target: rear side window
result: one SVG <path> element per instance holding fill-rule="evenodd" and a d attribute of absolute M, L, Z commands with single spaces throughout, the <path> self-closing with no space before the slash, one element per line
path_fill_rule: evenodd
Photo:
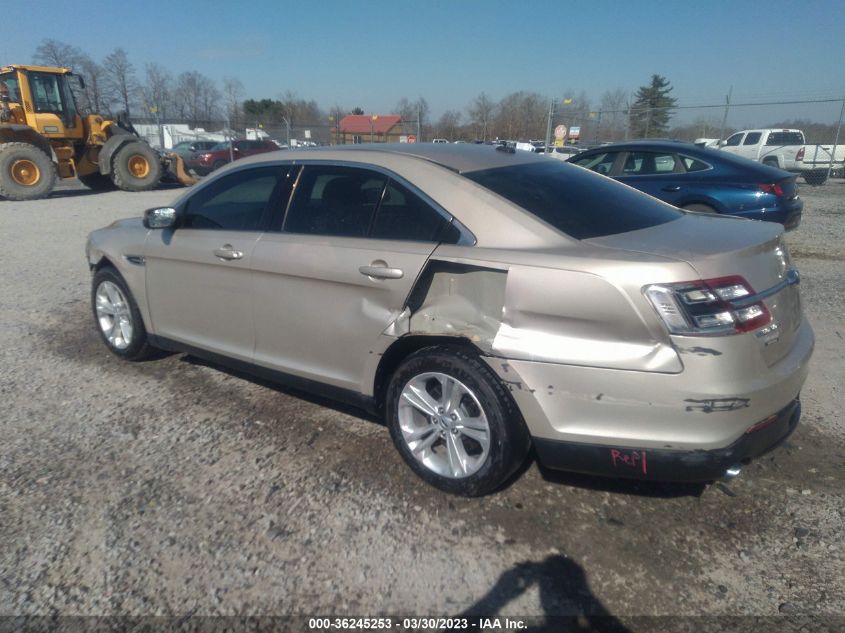
<path fill-rule="evenodd" d="M 630 152 L 626 158 L 622 173 L 623 176 L 630 175 L 649 175 L 671 173 L 675 171 L 676 165 L 676 160 L 673 154 L 650 152 Z"/>
<path fill-rule="evenodd" d="M 704 162 L 694 158 L 686 156 L 682 156 L 681 159 L 685 167 L 687 172 L 703 171 L 712 168 L 708 164 Z"/>
<path fill-rule="evenodd" d="M 561 163 L 533 163 L 466 173 L 466 177 L 503 197 L 541 219 L 560 231 L 576 239 L 587 239 L 632 231 L 662 224 L 682 217 L 683 213 L 671 206 L 619 183 Z"/>
<path fill-rule="evenodd" d="M 752 132 L 747 134 L 743 142 L 743 145 L 756 145 L 759 141 L 761 136 L 761 132 Z"/>
<path fill-rule="evenodd" d="M 773 132 L 769 134 L 766 144 L 768 146 L 797 145 L 804 145 L 805 141 L 802 132 L 783 132 Z"/>
<path fill-rule="evenodd" d="M 440 241 L 450 224 L 449 220 L 406 188 L 391 180 L 384 193 L 370 235 L 375 238 L 429 242 Z"/>
<path fill-rule="evenodd" d="M 281 176 L 286 175 L 288 169 L 281 167 L 265 167 L 243 170 L 223 177 L 200 190 L 188 202 L 180 222 L 180 228 L 252 231 L 261 229 L 262 219 Z"/>
<path fill-rule="evenodd" d="M 287 214 L 284 226 L 285 232 L 351 237 L 366 237 L 371 220 L 387 179 L 384 175 L 367 170 L 338 166 L 306 166 Z"/>

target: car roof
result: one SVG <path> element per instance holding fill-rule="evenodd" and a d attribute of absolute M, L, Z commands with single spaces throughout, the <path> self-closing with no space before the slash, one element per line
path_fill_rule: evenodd
<path fill-rule="evenodd" d="M 642 140 L 633 140 L 610 143 L 592 147 L 583 151 L 595 151 L 599 150 L 604 151 L 611 149 L 618 150 L 637 148 L 648 149 L 672 149 L 676 150 L 680 147 L 686 148 L 697 148 L 694 144 L 687 141 L 668 139 L 646 139 Z"/>
<path fill-rule="evenodd" d="M 367 162 L 372 158 L 382 159 L 392 156 L 401 156 L 423 160 L 436 164 L 458 173 L 463 173 L 535 162 L 546 162 L 544 158 L 533 152 L 510 152 L 497 150 L 492 146 L 469 144 L 404 143 L 382 144 L 373 143 L 312 148 L 265 153 L 259 158 L 245 159 L 255 162 L 277 159 L 292 160 L 351 160 Z"/>
<path fill-rule="evenodd" d="M 738 155 L 712 148 L 698 146 L 686 141 L 664 140 L 642 140 L 640 141 L 626 141 L 600 146 L 585 151 L 572 157 L 567 161 L 580 160 L 587 155 L 594 155 L 601 152 L 614 151 L 659 150 L 670 152 L 681 152 L 685 155 L 727 168 L 743 170 L 747 173 L 753 173 L 763 178 L 771 178 L 779 181 L 791 174 L 777 168 L 771 167 Z"/>

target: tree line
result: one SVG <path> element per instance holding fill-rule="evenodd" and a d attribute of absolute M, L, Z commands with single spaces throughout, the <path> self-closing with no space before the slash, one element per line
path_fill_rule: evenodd
<path fill-rule="evenodd" d="M 289 91 L 277 98 L 244 99 L 244 86 L 238 77 L 223 77 L 220 82 L 196 71 L 186 71 L 176 75 L 158 63 L 147 63 L 139 70 L 122 48 L 117 48 L 98 61 L 76 46 L 53 39 L 44 39 L 36 49 L 32 61 L 43 65 L 69 67 L 84 78 L 85 86 L 75 90 L 80 109 L 113 117 L 123 110 L 137 120 L 187 123 L 192 128 L 200 127 L 216 131 L 226 127 L 238 135 L 247 127 L 261 126 L 279 135 L 285 129 L 310 127 L 322 132 L 323 140 L 331 140 L 331 132 L 345 114 L 366 114 L 360 107 L 350 108 L 337 104 L 325 109 L 312 99 L 304 99 Z M 632 95 L 621 88 L 604 92 L 596 102 L 583 92 L 567 91 L 556 99 L 531 91 L 515 91 L 496 101 L 483 91 L 462 109 L 449 109 L 433 120 L 427 99 L 402 97 L 389 111 L 376 114 L 398 114 L 402 119 L 404 133 L 421 132 L 424 140 L 438 137 L 450 140 L 545 139 L 551 107 L 553 127 L 559 124 L 580 128 L 581 142 L 621 140 L 625 138 L 668 137 L 690 140 L 699 137 L 718 137 L 721 130 L 720 116 L 701 117 L 690 123 L 671 126 L 676 104 L 669 79 L 656 74 Z M 794 127 L 813 128 L 813 136 L 829 140 L 831 126 L 798 121 L 789 123 Z M 734 130 L 726 128 L 726 136 Z"/>

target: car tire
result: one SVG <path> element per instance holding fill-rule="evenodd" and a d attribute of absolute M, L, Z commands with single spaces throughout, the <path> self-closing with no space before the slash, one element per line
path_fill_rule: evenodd
<path fill-rule="evenodd" d="M 148 144 L 138 141 L 128 143 L 120 148 L 114 157 L 112 165 L 112 179 L 115 185 L 122 190 L 135 192 L 153 190 L 159 183 L 162 176 L 162 168 L 160 156 Z"/>
<path fill-rule="evenodd" d="M 219 160 L 213 163 L 212 167 L 212 171 L 215 171 L 223 167 L 227 164 L 227 161 Z"/>
<path fill-rule="evenodd" d="M 505 482 L 525 460 L 530 444 L 530 438 L 521 414 L 501 380 L 470 350 L 455 346 L 434 346 L 417 351 L 406 358 L 394 372 L 386 393 L 385 404 L 386 419 L 393 441 L 404 460 L 417 475 L 430 484 L 447 492 L 463 496 L 480 496 L 495 490 Z"/>
<path fill-rule="evenodd" d="M 147 333 L 137 305 L 122 276 L 113 267 L 105 266 L 95 273 L 92 282 L 91 301 L 95 322 L 100 336 L 110 351 L 122 359 L 133 361 L 143 360 L 154 355 L 156 351 L 148 342 Z"/>
<path fill-rule="evenodd" d="M 108 175 L 101 174 L 97 172 L 78 177 L 79 181 L 88 188 L 94 191 L 106 191 L 115 189 L 115 186 L 111 179 Z"/>
<path fill-rule="evenodd" d="M 11 200 L 32 200 L 47 197 L 53 190 L 57 176 L 56 168 L 50 156 L 37 147 L 29 143 L 17 142 L 0 144 L 0 195 Z"/>
<path fill-rule="evenodd" d="M 827 170 L 815 170 L 804 172 L 802 175 L 806 183 L 813 186 L 816 186 L 824 184 L 828 178 Z"/>

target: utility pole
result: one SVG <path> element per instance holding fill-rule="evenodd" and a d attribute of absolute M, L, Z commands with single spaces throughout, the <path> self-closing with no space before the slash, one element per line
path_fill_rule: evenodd
<path fill-rule="evenodd" d="M 724 140 L 726 125 L 727 120 L 728 116 L 732 93 L 732 86 L 730 86 L 729 92 L 726 98 L 726 102 L 724 114 L 720 131 L 719 141 Z"/>
<path fill-rule="evenodd" d="M 421 133 L 421 109 L 418 105 L 417 112 L 417 142 L 421 142 L 423 141 Z"/>
<path fill-rule="evenodd" d="M 829 179 L 832 170 L 842 125 L 843 117 L 845 114 L 845 96 L 843 96 L 843 101 L 834 142 L 831 152 L 831 156 L 827 173 L 827 179 Z M 845 169 L 845 161 L 843 161 L 843 169 Z"/>
<path fill-rule="evenodd" d="M 554 108 L 555 100 L 550 100 L 549 108 L 545 141 L 545 152 L 549 152 L 549 147 L 551 142 L 552 124 L 552 119 L 554 115 Z"/>

